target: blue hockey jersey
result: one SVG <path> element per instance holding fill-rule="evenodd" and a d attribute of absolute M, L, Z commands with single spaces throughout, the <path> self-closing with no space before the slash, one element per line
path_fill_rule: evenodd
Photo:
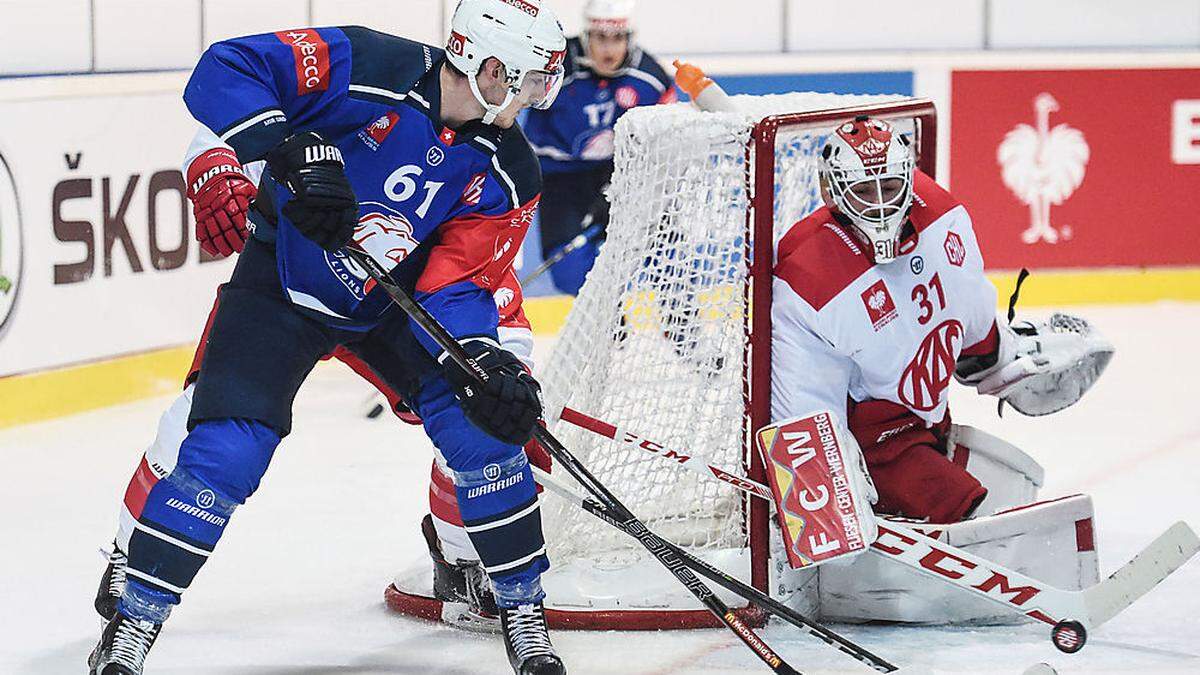
<path fill-rule="evenodd" d="M 393 266 L 392 274 L 455 336 L 497 336 L 498 313 L 492 292 L 511 275 L 511 265 L 532 219 L 542 189 L 538 162 L 520 128 L 502 129 L 476 121 L 451 130 L 440 117 L 440 69 L 446 58 L 443 50 L 360 27 L 300 29 L 233 39 L 212 45 L 199 60 L 183 96 L 192 115 L 234 149 L 243 164 L 259 159 L 294 132 L 316 131 L 341 149 L 349 180 L 359 201 L 359 223 L 353 238 L 379 260 Z M 262 180 L 254 236 L 275 243 L 281 286 L 295 307 L 332 326 L 369 330 L 390 306 L 386 294 L 343 254 L 326 252 L 300 234 L 280 211 L 292 194 L 268 174 Z M 418 329 L 417 336 L 435 357 L 441 350 Z"/>
<path fill-rule="evenodd" d="M 564 64 L 566 74 L 561 92 L 549 110 L 530 110 L 524 127 L 546 174 L 585 170 L 612 159 L 614 149 L 614 127 L 617 120 L 628 110 L 638 106 L 674 102 L 678 98 L 672 79 L 649 53 L 639 50 L 632 55 L 631 65 L 612 78 L 601 77 L 580 62 L 584 52 L 580 38 L 568 39 L 567 56 Z"/>

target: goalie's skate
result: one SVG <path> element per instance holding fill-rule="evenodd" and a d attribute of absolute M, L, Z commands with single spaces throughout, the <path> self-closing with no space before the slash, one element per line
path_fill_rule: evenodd
<path fill-rule="evenodd" d="M 118 612 L 105 628 L 98 643 L 88 658 L 89 675 L 142 675 L 145 657 L 154 643 L 161 629 L 161 624 L 133 619 Z"/>
<path fill-rule="evenodd" d="M 441 550 L 431 516 L 427 514 L 423 520 L 421 528 L 433 562 L 433 593 L 435 598 L 443 602 L 443 613 L 452 612 L 454 616 L 446 618 L 447 622 L 468 630 L 494 633 L 499 631 L 498 612 L 490 582 L 480 563 L 472 561 L 459 561 L 452 563 L 447 560 Z"/>
<path fill-rule="evenodd" d="M 106 623 L 114 618 L 117 612 L 117 604 L 125 589 L 126 579 L 127 557 L 114 542 L 111 552 L 106 553 L 108 564 L 101 578 L 94 604 L 95 609 Z"/>
<path fill-rule="evenodd" d="M 521 605 L 515 608 L 500 610 L 500 618 L 504 640 L 511 665 L 517 675 L 565 675 L 566 670 L 560 658 L 556 655 L 550 641 L 542 603 Z"/>

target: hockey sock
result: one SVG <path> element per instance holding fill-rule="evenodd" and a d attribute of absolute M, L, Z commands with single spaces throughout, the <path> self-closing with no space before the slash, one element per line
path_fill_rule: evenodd
<path fill-rule="evenodd" d="M 523 604 L 540 602 L 544 598 L 539 575 L 548 568 L 535 483 L 526 456 L 519 452 L 513 458 L 490 464 L 479 470 L 455 472 L 456 491 L 465 528 L 493 584 L 497 603 L 501 607 L 513 607 Z"/>
<path fill-rule="evenodd" d="M 177 464 L 162 478 L 148 459 L 143 461 L 126 494 L 125 506 L 134 520 L 126 547 L 129 560 L 127 570 L 128 584 L 118 608 L 129 616 L 162 623 L 214 549 L 235 509 L 256 490 L 280 438 L 275 431 L 255 421 L 229 419 L 201 422 L 179 445 Z"/>

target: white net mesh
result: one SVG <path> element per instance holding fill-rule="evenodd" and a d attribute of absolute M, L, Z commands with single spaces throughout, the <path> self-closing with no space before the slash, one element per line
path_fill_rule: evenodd
<path fill-rule="evenodd" d="M 792 94 L 783 96 L 735 97 L 744 114 L 702 113 L 686 105 L 637 108 L 619 121 L 611 196 L 613 205 L 607 240 L 570 313 L 541 377 L 549 415 L 556 415 L 565 405 L 667 446 L 703 455 L 732 473 L 745 475 L 745 371 L 748 259 L 753 243 L 747 231 L 752 128 L 770 114 L 831 109 L 898 98 Z M 557 420 L 551 430 L 588 468 L 657 533 L 699 553 L 747 547 L 744 497 L 730 486 L 692 474 L 642 450 L 634 449 Z M 546 500 L 543 514 L 554 565 L 588 559 L 610 567 L 639 558 L 639 544 L 562 500 Z M 819 205 L 815 158 L 822 139 L 818 134 L 782 129 L 776 147 L 775 236 Z"/>

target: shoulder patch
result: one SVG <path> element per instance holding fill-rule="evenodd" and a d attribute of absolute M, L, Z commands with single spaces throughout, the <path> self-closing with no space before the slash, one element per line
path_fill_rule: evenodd
<path fill-rule="evenodd" d="M 914 174 L 914 193 L 913 206 L 910 217 L 915 229 L 920 232 L 960 204 L 958 200 L 926 174 L 918 170 Z"/>
<path fill-rule="evenodd" d="M 793 226 L 779 243 L 774 275 L 785 282 L 814 309 L 819 311 L 851 283 L 873 266 L 856 240 L 836 223 L 827 207 L 823 207 Z"/>
<path fill-rule="evenodd" d="M 359 26 L 348 26 L 341 29 L 350 42 L 352 62 L 350 80 L 350 92 L 352 96 L 359 96 L 394 105 L 405 97 L 415 84 L 445 58 L 444 50 L 418 42 Z"/>

